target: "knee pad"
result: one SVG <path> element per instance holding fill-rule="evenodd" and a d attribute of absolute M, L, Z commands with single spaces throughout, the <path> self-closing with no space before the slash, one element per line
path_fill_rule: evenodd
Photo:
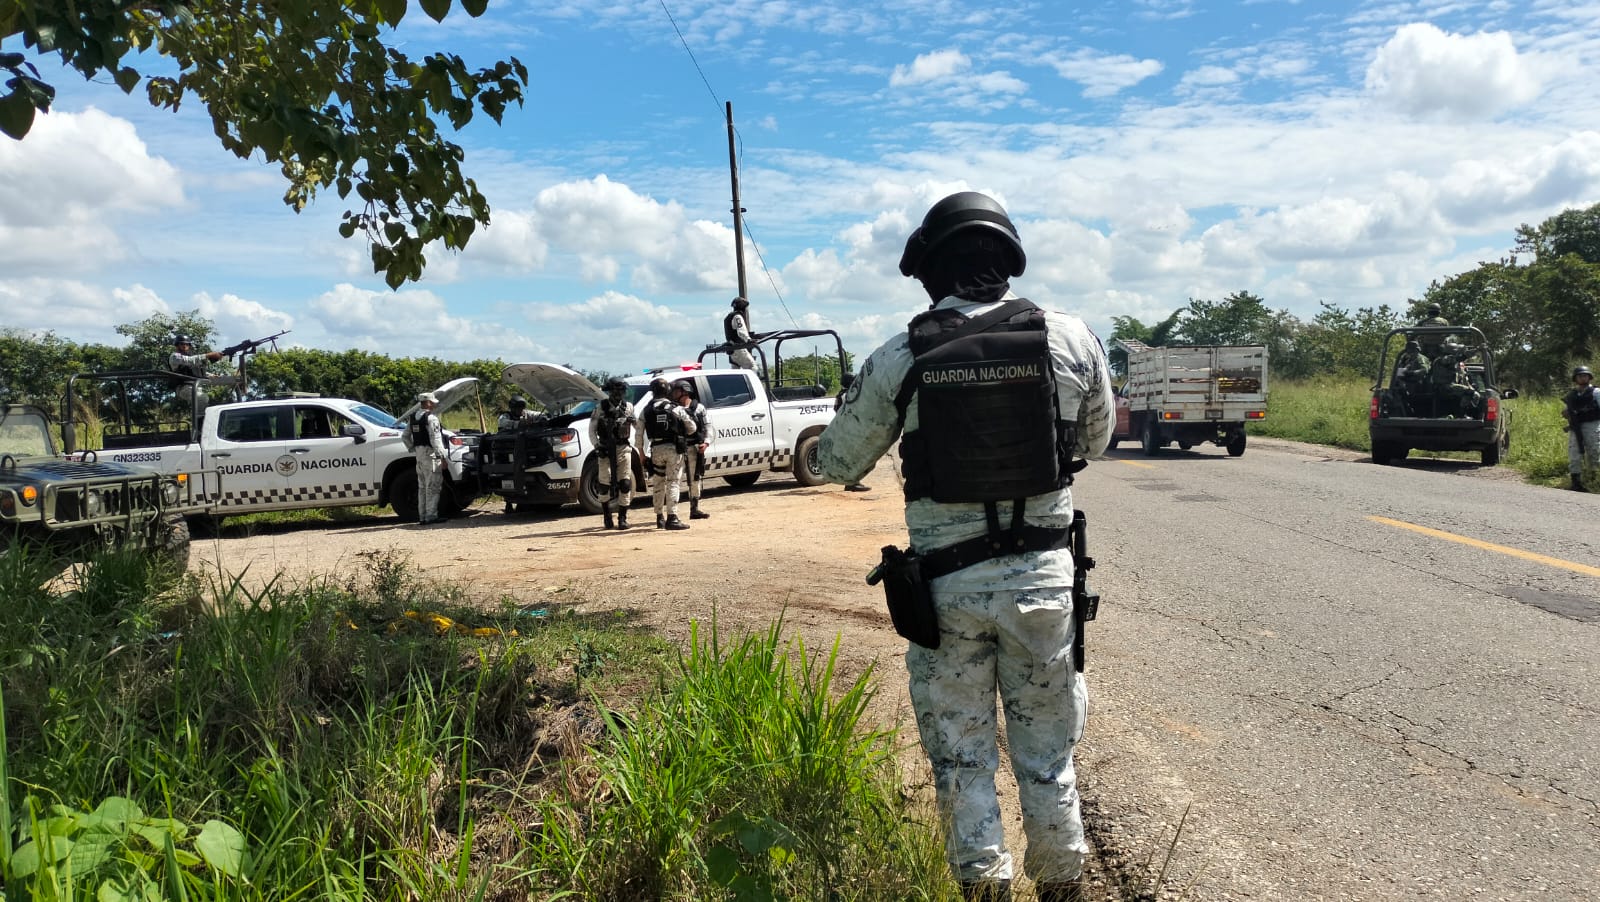
<path fill-rule="evenodd" d="M 632 483 L 631 478 L 624 478 L 617 481 L 617 487 L 619 492 L 626 493 L 632 491 Z"/>

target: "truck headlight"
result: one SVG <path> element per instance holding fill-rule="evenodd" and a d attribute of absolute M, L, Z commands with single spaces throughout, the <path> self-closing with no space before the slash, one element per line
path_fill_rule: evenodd
<path fill-rule="evenodd" d="M 167 506 L 174 506 L 180 501 L 180 492 L 178 484 L 172 481 L 166 481 L 162 483 L 161 494 L 163 504 Z"/>
<path fill-rule="evenodd" d="M 25 506 L 32 506 L 38 499 L 38 491 L 36 487 L 30 485 L 22 488 L 20 493 L 22 501 Z"/>
<path fill-rule="evenodd" d="M 84 495 L 85 517 L 92 518 L 99 516 L 102 512 L 103 508 L 103 500 L 100 492 L 92 489 L 86 489 Z"/>

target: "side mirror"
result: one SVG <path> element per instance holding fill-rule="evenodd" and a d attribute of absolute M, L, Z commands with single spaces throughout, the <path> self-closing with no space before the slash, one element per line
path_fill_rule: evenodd
<path fill-rule="evenodd" d="M 365 436 L 366 432 L 365 427 L 359 424 L 351 423 L 347 423 L 341 427 L 341 435 L 355 439 L 355 444 L 361 444 L 366 441 Z"/>
<path fill-rule="evenodd" d="M 1517 390 L 1512 388 L 1508 388 L 1500 391 L 1499 396 L 1501 400 L 1509 400 L 1517 398 L 1519 394 Z"/>

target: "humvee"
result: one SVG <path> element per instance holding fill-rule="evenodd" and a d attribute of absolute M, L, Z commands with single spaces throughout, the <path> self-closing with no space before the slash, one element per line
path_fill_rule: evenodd
<path fill-rule="evenodd" d="M 190 541 L 184 514 L 196 512 L 197 506 L 186 474 L 162 475 L 99 460 L 92 451 L 72 460 L 57 454 L 48 415 L 37 407 L 22 405 L 0 406 L 0 555 L 20 547 L 66 562 L 85 560 L 97 550 L 125 547 L 147 548 L 162 553 L 181 566 L 187 564 Z"/>

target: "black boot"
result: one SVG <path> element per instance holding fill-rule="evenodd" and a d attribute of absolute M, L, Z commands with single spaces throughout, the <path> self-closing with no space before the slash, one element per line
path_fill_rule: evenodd
<path fill-rule="evenodd" d="M 609 504 L 603 506 L 603 528 L 607 530 L 615 529 L 615 526 L 612 511 Z"/>
<path fill-rule="evenodd" d="M 665 529 L 665 521 L 664 516 L 658 513 L 656 516 L 656 529 Z"/>
<path fill-rule="evenodd" d="M 617 516 L 617 525 L 616 527 L 619 531 L 628 529 L 629 525 L 627 519 L 627 511 L 625 508 L 618 511 Z"/>
<path fill-rule="evenodd" d="M 1012 898 L 1010 881 L 981 881 L 961 884 L 962 899 L 966 902 L 1009 902 Z"/>
<path fill-rule="evenodd" d="M 674 514 L 666 518 L 664 528 L 670 530 L 686 530 L 690 528 L 689 525 L 684 523 Z"/>
<path fill-rule="evenodd" d="M 1084 897 L 1083 886 L 1080 880 L 1046 883 L 1037 885 L 1037 890 L 1039 902 L 1083 902 Z"/>
<path fill-rule="evenodd" d="M 1571 483 L 1570 488 L 1575 491 L 1583 492 L 1587 491 L 1584 485 L 1580 474 L 1571 474 Z"/>
<path fill-rule="evenodd" d="M 710 515 L 699 510 L 699 503 L 698 499 L 692 499 L 690 507 L 690 519 L 708 519 Z"/>

